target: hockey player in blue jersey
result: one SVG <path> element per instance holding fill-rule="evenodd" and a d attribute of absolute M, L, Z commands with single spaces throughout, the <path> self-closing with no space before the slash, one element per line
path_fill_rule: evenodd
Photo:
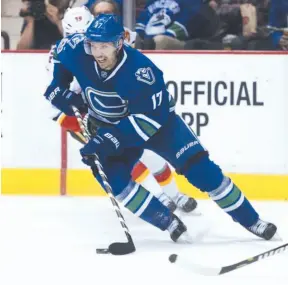
<path fill-rule="evenodd" d="M 221 170 L 209 157 L 209 153 L 202 145 L 194 133 L 174 111 L 173 104 L 173 99 L 166 89 L 162 71 L 142 53 L 123 44 L 124 30 L 117 16 L 100 14 L 93 21 L 86 33 L 86 38 L 82 35 L 75 35 L 65 39 L 58 45 L 53 80 L 45 93 L 45 97 L 55 106 L 68 115 L 74 115 L 70 105 L 78 106 L 84 103 L 76 95 L 67 90 L 74 74 L 84 92 L 91 119 L 98 121 L 99 125 L 96 136 L 89 141 L 80 151 L 84 163 L 93 167 L 94 163 L 94 153 L 98 155 L 116 198 L 123 203 L 126 208 L 147 222 L 159 228 L 170 232 L 171 238 L 175 241 L 187 230 L 186 226 L 151 194 L 147 190 L 131 180 L 131 170 L 142 154 L 144 149 L 149 149 L 165 158 L 178 172 L 186 177 L 188 181 L 202 191 L 207 192 L 211 199 L 238 223 L 254 234 L 267 240 L 271 239 L 275 234 L 277 229 L 274 224 L 261 220 L 258 214 L 238 187 Z M 94 171 L 95 176 L 101 184 L 98 173 Z"/>
<path fill-rule="evenodd" d="M 163 204 L 167 206 L 173 211 L 177 209 L 186 213 L 191 213 L 195 214 L 197 206 L 197 202 L 193 198 L 181 193 L 178 189 L 173 173 L 165 160 L 151 151 L 145 150 L 139 162 L 135 165 L 131 174 L 134 181 L 140 184 L 145 188 L 152 192 Z M 84 33 L 94 18 L 86 6 L 69 8 L 65 13 L 62 22 L 64 36 Z M 85 138 L 84 138 L 78 123 L 76 117 L 67 116 L 62 112 L 58 111 L 55 117 L 53 115 L 53 120 L 58 122 L 62 128 L 66 129 L 71 135 L 74 138 L 81 143 L 85 143 Z M 113 0 L 97 0 L 93 7 L 96 14 L 104 13 L 107 14 L 117 14 L 117 11 L 113 5 Z M 55 46 L 53 46 L 49 54 L 49 64 L 45 66 L 49 74 L 49 78 L 52 77 L 54 64 L 52 59 L 54 52 Z M 82 90 L 75 78 L 70 85 L 70 91 L 77 93 L 81 96 Z M 131 45 L 131 36 L 128 42 L 126 37 L 124 41 L 127 45 Z M 124 26 L 126 36 L 127 29 Z"/>

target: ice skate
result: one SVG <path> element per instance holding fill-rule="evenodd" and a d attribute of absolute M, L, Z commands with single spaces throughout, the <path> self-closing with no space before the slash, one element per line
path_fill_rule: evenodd
<path fill-rule="evenodd" d="M 170 209 L 170 210 L 173 214 L 177 208 L 177 206 L 173 200 L 165 194 L 164 193 L 160 193 L 162 194 L 156 196 L 161 203 Z"/>
<path fill-rule="evenodd" d="M 177 242 L 180 237 L 186 232 L 187 234 L 187 228 L 183 222 L 175 215 L 173 213 L 173 218 L 171 223 L 170 224 L 167 229 L 169 231 L 171 239 L 175 242 Z"/>
<path fill-rule="evenodd" d="M 180 194 L 180 192 L 176 199 L 176 204 L 179 209 L 180 209 L 184 212 L 189 213 L 196 209 L 197 205 L 197 201 L 195 199 L 183 194 Z"/>
<path fill-rule="evenodd" d="M 255 223 L 251 226 L 247 228 L 246 229 L 257 236 L 266 240 L 271 240 L 275 235 L 277 231 L 277 226 L 272 223 L 267 222 L 260 219 L 258 219 L 256 223 Z"/>

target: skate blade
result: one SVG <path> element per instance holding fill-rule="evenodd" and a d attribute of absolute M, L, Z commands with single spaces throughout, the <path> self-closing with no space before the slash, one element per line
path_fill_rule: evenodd
<path fill-rule="evenodd" d="M 185 232 L 178 238 L 177 243 L 191 244 L 195 243 L 195 241 L 193 237 L 189 235 L 189 234 L 187 231 Z"/>
<path fill-rule="evenodd" d="M 183 243 L 190 244 L 200 243 L 207 235 L 210 230 L 210 228 L 206 228 L 199 232 L 195 235 L 193 236 L 187 231 L 182 234 L 179 238 L 177 242 Z"/>
<path fill-rule="evenodd" d="M 277 231 L 270 241 L 283 241 L 283 240 L 279 234 Z"/>

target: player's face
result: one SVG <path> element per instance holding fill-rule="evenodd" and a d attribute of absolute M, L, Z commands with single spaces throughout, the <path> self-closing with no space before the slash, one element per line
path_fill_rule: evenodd
<path fill-rule="evenodd" d="M 117 11 L 114 11 L 114 8 L 112 4 L 105 2 L 99 2 L 99 3 L 95 5 L 93 12 L 93 16 L 94 14 L 95 16 L 101 14 L 99 13 L 104 14 L 113 14 Z"/>
<path fill-rule="evenodd" d="M 92 42 L 91 45 L 91 52 L 101 69 L 108 70 L 110 70 L 116 65 L 117 61 L 117 52 L 116 48 L 112 42 L 103 43 L 101 42 Z"/>

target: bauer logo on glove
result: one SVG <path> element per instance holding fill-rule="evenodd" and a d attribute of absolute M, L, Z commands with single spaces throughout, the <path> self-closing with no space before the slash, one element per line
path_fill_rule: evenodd
<path fill-rule="evenodd" d="M 104 136 L 110 139 L 114 144 L 116 148 L 117 150 L 120 145 L 120 142 L 112 135 L 110 133 L 106 133 L 105 135 L 104 133 Z"/>
<path fill-rule="evenodd" d="M 90 166 L 94 165 L 94 161 L 95 159 L 94 155 L 97 154 L 102 162 L 103 161 L 104 161 L 107 156 L 115 155 L 115 153 L 119 151 L 120 143 L 119 139 L 113 134 L 111 129 L 107 133 L 107 129 L 101 128 L 103 129 L 99 129 L 98 134 L 92 139 L 81 149 L 80 148 L 80 153 L 82 157 L 82 162 Z"/>

